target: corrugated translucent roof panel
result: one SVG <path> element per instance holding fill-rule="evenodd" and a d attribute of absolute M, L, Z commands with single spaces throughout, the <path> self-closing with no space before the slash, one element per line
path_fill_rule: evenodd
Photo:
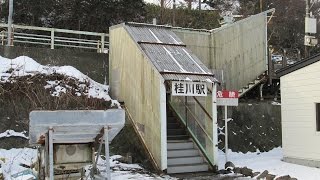
<path fill-rule="evenodd" d="M 183 43 L 178 37 L 171 29 L 172 28 L 161 26 L 154 26 L 148 25 L 134 24 L 130 23 L 128 24 L 127 25 L 127 29 L 130 33 L 136 42 L 153 42 L 157 43 L 176 44 L 183 44 Z"/>
<path fill-rule="evenodd" d="M 143 50 L 156 67 L 157 68 L 159 72 L 168 72 L 187 73 L 210 74 L 212 74 L 211 73 L 207 67 L 195 56 L 188 51 L 187 48 L 180 46 L 169 45 L 153 44 L 142 44 L 144 43 L 140 44 L 140 45 Z"/>
<path fill-rule="evenodd" d="M 217 82 L 219 81 L 215 78 L 211 76 L 197 75 L 178 74 L 162 74 L 162 76 L 165 80 L 169 80 L 169 81 L 173 80 L 184 81 L 193 81 L 210 82 Z"/>
<path fill-rule="evenodd" d="M 208 77 L 213 77 L 213 75 L 209 69 L 193 54 L 189 51 L 176 34 L 172 31 L 170 27 L 158 26 L 147 25 L 141 24 L 135 24 L 129 23 L 125 25 L 127 30 L 133 38 L 136 43 L 138 43 L 141 48 L 160 73 L 164 76 L 166 74 L 165 80 L 181 80 L 186 78 L 190 76 L 192 81 L 206 81 Z M 214 81 L 214 78 L 211 79 Z"/>

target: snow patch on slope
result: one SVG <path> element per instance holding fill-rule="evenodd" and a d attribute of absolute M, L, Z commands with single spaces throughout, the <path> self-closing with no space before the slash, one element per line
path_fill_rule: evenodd
<path fill-rule="evenodd" d="M 104 85 L 96 82 L 75 68 L 71 66 L 45 66 L 38 63 L 34 60 L 30 58 L 25 56 L 21 56 L 14 59 L 10 59 L 4 58 L 0 56 L 0 83 L 13 82 L 12 77 L 33 76 L 37 74 L 43 74 L 47 75 L 58 74 L 66 76 L 70 78 L 76 79 L 79 83 L 79 88 L 87 89 L 87 92 L 83 93 L 86 95 L 93 98 L 103 99 L 107 101 L 112 101 L 112 105 L 118 105 L 120 108 L 118 101 L 112 100 L 108 94 L 109 89 L 109 85 Z M 65 87 L 60 86 L 60 81 L 47 81 L 47 85 L 43 88 L 53 88 L 56 90 L 50 93 L 53 96 L 58 96 L 62 93 L 66 93 L 67 88 L 72 88 L 67 86 Z M 75 95 L 82 95 L 79 93 Z"/>
<path fill-rule="evenodd" d="M 27 139 L 29 138 L 24 134 L 28 133 L 26 131 L 20 132 L 16 132 L 13 130 L 6 130 L 5 132 L 1 133 L 0 134 L 0 140 L 1 138 L 12 137 L 21 137 Z"/>

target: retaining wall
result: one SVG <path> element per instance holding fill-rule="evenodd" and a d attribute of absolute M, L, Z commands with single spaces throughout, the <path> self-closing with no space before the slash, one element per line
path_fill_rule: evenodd
<path fill-rule="evenodd" d="M 39 63 L 43 65 L 47 65 L 47 64 L 59 66 L 69 65 L 74 67 L 94 80 L 100 83 L 106 82 L 108 85 L 108 54 L 99 53 L 93 52 L 83 52 L 77 49 L 50 49 L 46 48 L 26 47 L 14 46 L 12 47 L 0 46 L 0 56 L 12 59 L 21 56 L 26 56 L 30 57 Z"/>

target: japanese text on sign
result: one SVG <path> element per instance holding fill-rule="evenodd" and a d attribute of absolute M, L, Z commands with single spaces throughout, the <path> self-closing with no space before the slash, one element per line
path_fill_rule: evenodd
<path fill-rule="evenodd" d="M 206 83 L 198 82 L 190 82 L 176 81 L 172 81 L 172 95 L 175 96 L 207 96 L 207 87 Z"/>
<path fill-rule="evenodd" d="M 238 91 L 230 91 L 224 90 L 222 91 L 217 91 L 217 105 L 220 106 L 238 106 L 238 99 L 239 95 Z"/>

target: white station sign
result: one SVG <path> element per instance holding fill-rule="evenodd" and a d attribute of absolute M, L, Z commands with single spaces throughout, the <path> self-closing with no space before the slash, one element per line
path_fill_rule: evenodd
<path fill-rule="evenodd" d="M 179 81 L 172 81 L 172 96 L 207 96 L 207 84 L 204 82 L 197 82 Z"/>

